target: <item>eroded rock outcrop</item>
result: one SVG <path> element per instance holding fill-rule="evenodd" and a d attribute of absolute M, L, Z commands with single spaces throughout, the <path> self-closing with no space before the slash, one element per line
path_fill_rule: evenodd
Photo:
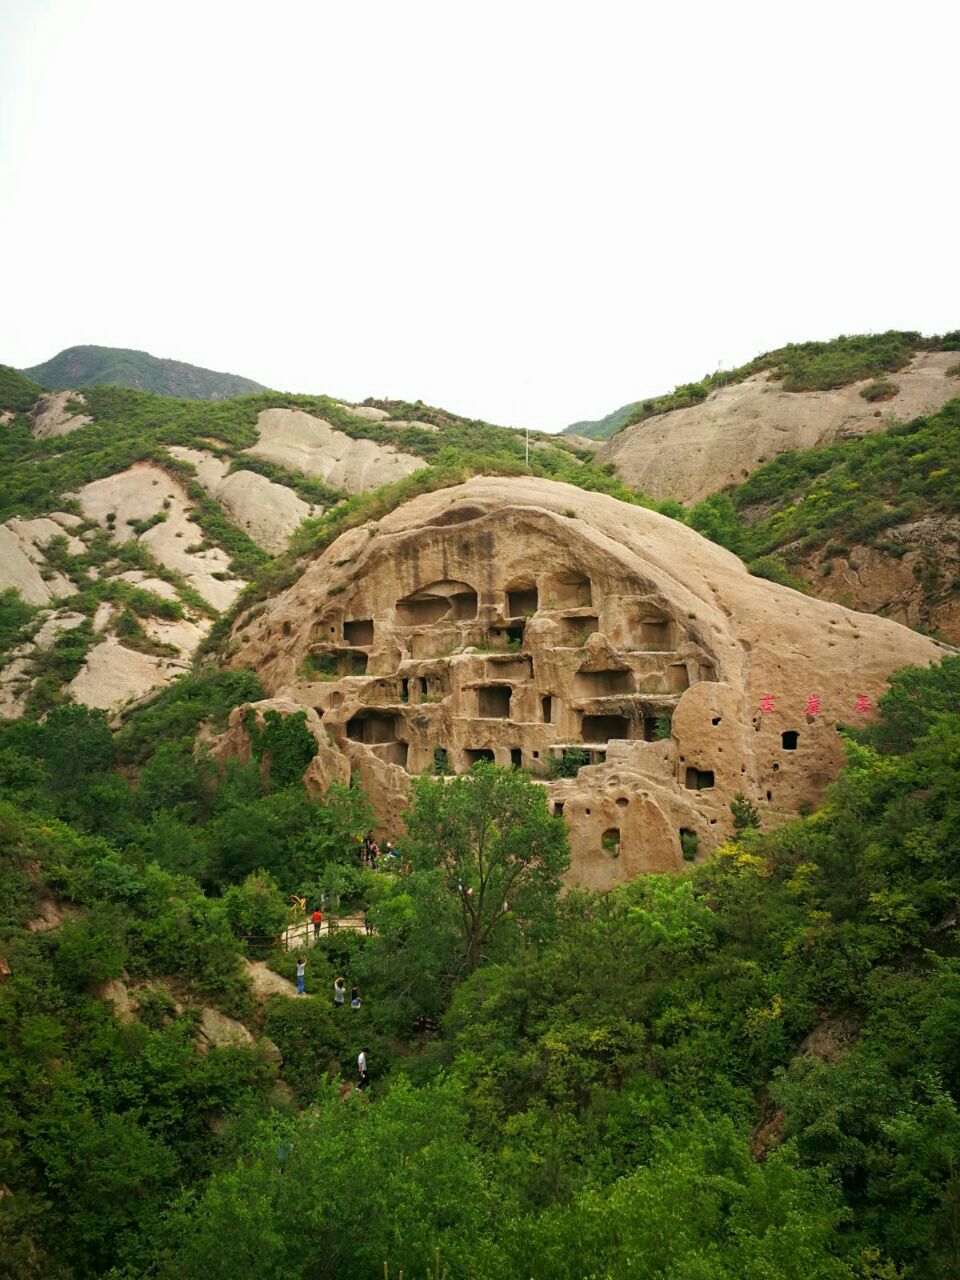
<path fill-rule="evenodd" d="M 38 439 L 53 438 L 66 435 L 92 422 L 92 418 L 88 415 L 76 412 L 75 406 L 85 406 L 84 397 L 78 391 L 66 390 L 42 395 L 30 413 L 31 425 L 31 434 Z"/>
<path fill-rule="evenodd" d="M 940 408 L 946 401 L 960 394 L 960 377 L 948 375 L 947 370 L 958 365 L 956 351 L 918 354 L 907 368 L 888 377 L 900 389 L 893 398 L 876 405 L 860 395 L 867 383 L 863 381 L 829 391 L 787 392 L 765 372 L 712 392 L 700 405 L 649 418 L 616 434 L 597 454 L 601 462 L 613 462 L 626 483 L 659 499 L 697 501 L 720 489 L 740 483 L 764 461 L 791 449 L 813 448 L 886 428 L 892 420 L 907 421 Z"/>
<path fill-rule="evenodd" d="M 356 439 L 336 429 L 324 420 L 300 410 L 274 408 L 259 413 L 257 424 L 259 442 L 244 452 L 321 479 L 331 487 L 355 494 L 401 478 L 428 465 L 424 459 L 365 438 Z M 382 411 L 361 408 L 349 408 L 354 415 L 368 417 L 373 413 L 386 418 Z"/>
<path fill-rule="evenodd" d="M 696 846 L 701 856 L 731 833 L 730 800 L 741 789 L 770 822 L 815 802 L 843 762 L 836 722 L 854 720 L 859 695 L 875 703 L 891 670 L 908 663 L 927 664 L 941 656 L 939 645 L 897 624 L 811 599 L 748 574 L 739 559 L 677 522 L 598 494 L 546 480 L 476 478 L 463 485 L 417 498 L 373 525 L 348 531 L 257 616 L 238 617 L 231 661 L 256 667 L 275 708 L 310 708 L 309 725 L 325 749 L 310 768 L 315 786 L 353 770 L 370 793 L 384 829 L 398 833 L 410 776 L 438 765 L 459 773 L 483 758 L 526 767 L 549 787 L 551 802 L 568 824 L 573 855 L 571 878 L 601 888 L 641 872 L 674 869 Z M 242 749 L 243 717 L 238 712 L 231 724 L 235 749 Z"/>

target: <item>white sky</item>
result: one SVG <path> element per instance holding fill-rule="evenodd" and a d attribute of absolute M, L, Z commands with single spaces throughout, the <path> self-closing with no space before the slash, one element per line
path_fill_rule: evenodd
<path fill-rule="evenodd" d="M 0 0 L 0 362 L 29 366 L 79 342 L 127 346 L 235 372 L 285 390 L 418 399 L 497 422 L 555 430 L 792 340 L 901 327 L 937 333 L 960 325 L 960 256 L 955 233 L 960 176 L 956 65 L 960 8 L 956 3 L 671 3 L 373 0 Z"/>

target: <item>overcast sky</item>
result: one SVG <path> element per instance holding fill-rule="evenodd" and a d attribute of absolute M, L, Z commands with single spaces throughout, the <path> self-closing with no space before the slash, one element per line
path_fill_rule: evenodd
<path fill-rule="evenodd" d="M 960 6 L 943 3 L 617 3 L 283 0 L 0 0 L 0 362 L 26 366 L 80 342 L 127 346 L 245 375 L 282 390 L 420 399 L 492 421 L 555 430 L 790 341 L 898 327 L 938 332 L 960 325 L 956 56 Z"/>

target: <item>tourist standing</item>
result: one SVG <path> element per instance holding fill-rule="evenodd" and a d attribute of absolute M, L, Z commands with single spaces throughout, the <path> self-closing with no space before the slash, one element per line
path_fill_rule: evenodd
<path fill-rule="evenodd" d="M 300 995 L 305 994 L 305 975 L 306 959 L 304 955 L 299 955 L 296 968 L 297 994 Z"/>

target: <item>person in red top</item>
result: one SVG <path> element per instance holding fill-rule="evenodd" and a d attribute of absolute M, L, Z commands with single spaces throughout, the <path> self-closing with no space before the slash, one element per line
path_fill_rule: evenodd
<path fill-rule="evenodd" d="M 321 930 L 322 918 L 322 913 L 319 909 L 315 909 L 312 914 L 311 918 L 313 923 L 315 940 L 319 938 Z"/>

